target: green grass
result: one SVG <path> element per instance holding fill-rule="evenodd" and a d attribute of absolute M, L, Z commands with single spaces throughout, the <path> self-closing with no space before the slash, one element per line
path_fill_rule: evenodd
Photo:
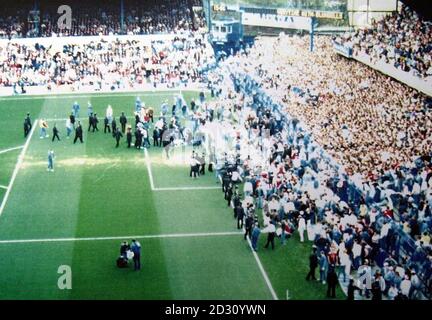
<path fill-rule="evenodd" d="M 143 235 L 166 235 L 170 234 L 236 232 L 236 223 L 219 189 L 151 191 L 144 153 L 132 148 L 127 150 L 124 139 L 117 150 L 112 135 L 102 133 L 102 120 L 107 105 L 112 104 L 116 117 L 122 111 L 132 115 L 136 95 L 102 95 L 49 98 L 39 97 L 32 99 L 0 99 L 0 150 L 24 145 L 22 123 L 26 113 L 30 111 L 32 118 L 55 118 L 63 141 L 53 143 L 50 139 L 40 139 L 38 127 L 33 135 L 0 220 L 0 240 L 100 237 L 127 237 Z M 115 265 L 121 240 L 109 240 L 0 243 L 0 299 L 272 299 L 270 292 L 247 244 L 239 234 L 201 237 L 149 238 L 141 239 L 143 271 L 137 272 L 127 269 L 118 269 Z M 285 247 L 277 245 L 275 251 L 260 249 L 259 255 L 279 298 L 284 300 L 287 288 L 292 299 L 320 299 L 325 297 L 325 288 L 321 284 L 305 282 L 310 244 L 300 244 L 297 239 L 290 239 Z M 183 158 L 180 150 L 175 150 L 170 161 L 166 161 L 160 148 L 150 148 L 149 152 L 155 188 L 216 186 L 214 175 L 209 173 L 197 180 L 189 178 L 188 159 L 190 148 Z M 101 121 L 99 133 L 87 133 L 87 119 L 83 120 L 84 128 L 84 145 L 65 139 L 64 120 L 70 112 L 71 106 L 76 99 L 81 105 L 81 117 L 86 118 L 87 101 L 90 100 Z M 12 175 L 20 150 L 0 154 L 0 184 L 7 185 Z M 61 265 L 72 266 L 73 290 L 58 290 L 57 285 L 58 275 L 57 268 Z M 166 98 L 171 105 L 174 92 L 141 94 L 141 99 L 156 109 Z M 52 147 L 56 154 L 55 173 L 46 172 L 47 152 Z M 187 102 L 197 96 L 197 92 L 184 92 Z M 266 237 L 262 235 L 260 241 L 261 248 Z M 0 188 L 0 198 L 4 196 L 5 190 Z"/>

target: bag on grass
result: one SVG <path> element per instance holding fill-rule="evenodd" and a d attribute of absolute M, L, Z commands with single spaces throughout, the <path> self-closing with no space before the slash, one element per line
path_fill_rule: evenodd
<path fill-rule="evenodd" d="M 127 266 L 127 260 L 122 256 L 121 256 L 117 259 L 116 264 L 117 262 L 117 267 L 120 268 L 126 268 Z"/>

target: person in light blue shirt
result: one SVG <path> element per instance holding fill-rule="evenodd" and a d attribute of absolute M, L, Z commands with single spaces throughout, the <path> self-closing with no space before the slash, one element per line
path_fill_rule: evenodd
<path fill-rule="evenodd" d="M 79 118 L 80 106 L 77 101 L 75 101 L 72 107 L 72 111 L 75 117 L 75 118 Z"/>
<path fill-rule="evenodd" d="M 136 112 L 140 112 L 141 111 L 142 103 L 140 97 L 137 97 L 135 103 L 135 110 Z"/>
<path fill-rule="evenodd" d="M 49 150 L 48 153 L 48 164 L 47 171 L 49 171 L 53 172 L 54 170 L 54 152 L 53 150 Z"/>
<path fill-rule="evenodd" d="M 87 112 L 87 116 L 89 117 L 94 113 L 93 111 L 93 107 L 91 103 L 89 102 L 91 101 L 88 101 Z"/>
<path fill-rule="evenodd" d="M 324 251 L 321 251 L 319 259 L 320 275 L 320 280 L 324 285 L 326 282 L 327 275 L 328 269 L 328 260 L 326 254 L 325 255 Z"/>

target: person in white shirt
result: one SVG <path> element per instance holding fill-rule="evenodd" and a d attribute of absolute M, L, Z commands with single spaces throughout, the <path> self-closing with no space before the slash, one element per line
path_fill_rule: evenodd
<path fill-rule="evenodd" d="M 251 182 L 249 181 L 251 180 L 247 180 L 244 184 L 244 185 L 243 189 L 245 196 L 248 196 L 252 194 L 253 192 L 253 186 Z"/>
<path fill-rule="evenodd" d="M 339 258 L 340 256 L 340 264 L 341 268 L 340 271 L 342 272 L 343 276 L 344 282 L 346 282 L 346 277 L 349 276 L 350 276 L 351 270 L 351 264 L 352 266 L 351 260 L 345 249 L 340 253 Z"/>
<path fill-rule="evenodd" d="M 111 106 L 112 105 L 108 105 L 106 111 L 106 116 L 109 122 L 109 124 L 111 124 L 113 116 L 113 110 Z"/>
<path fill-rule="evenodd" d="M 304 212 L 302 210 L 300 213 L 298 224 L 298 230 L 300 238 L 300 242 L 304 242 L 304 233 L 306 229 L 306 224 L 304 216 L 303 217 Z"/>
<path fill-rule="evenodd" d="M 268 204 L 268 208 L 270 212 L 276 211 L 277 213 L 280 207 L 280 204 L 278 200 L 274 197 L 273 197 L 271 201 Z"/>
<path fill-rule="evenodd" d="M 401 293 L 407 297 L 409 297 L 411 286 L 411 281 L 409 279 L 408 275 L 405 275 L 404 278 L 405 279 L 401 282 L 400 287 Z"/>
<path fill-rule="evenodd" d="M 354 264 L 354 268 L 356 268 L 357 269 L 360 265 L 361 252 L 362 248 L 358 241 L 355 241 L 353 245 L 352 249 Z"/>
<path fill-rule="evenodd" d="M 232 172 L 232 176 L 231 178 L 232 182 L 236 184 L 237 183 L 239 183 L 243 181 L 238 171 L 234 171 Z"/>
<path fill-rule="evenodd" d="M 263 246 L 267 249 L 270 243 L 272 246 L 273 251 L 274 249 L 274 239 L 276 235 L 276 228 L 274 224 L 270 221 L 269 225 L 263 230 L 262 229 L 262 233 L 267 233 L 268 235 L 267 241 L 265 246 Z"/>
<path fill-rule="evenodd" d="M 306 228 L 308 240 L 310 241 L 314 241 L 315 239 L 315 233 L 314 228 L 312 224 L 310 219 L 309 219 L 306 224 Z"/>

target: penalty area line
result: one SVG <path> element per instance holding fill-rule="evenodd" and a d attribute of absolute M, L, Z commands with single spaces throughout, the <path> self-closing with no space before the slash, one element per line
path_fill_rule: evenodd
<path fill-rule="evenodd" d="M 130 235 L 124 236 L 102 237 L 93 237 L 71 238 L 58 238 L 36 239 L 28 239 L 6 240 L 0 240 L 0 244 L 7 244 L 30 243 L 36 243 L 59 242 L 66 242 L 89 241 L 119 240 L 132 239 L 142 239 L 165 238 L 176 238 L 199 237 L 215 237 L 241 235 L 243 232 L 224 232 L 202 233 L 185 233 L 150 235 Z"/>
<path fill-rule="evenodd" d="M 156 187 L 155 188 L 153 175 L 151 167 L 151 162 L 150 157 L 148 153 L 147 148 L 145 148 L 144 151 L 147 168 L 151 189 L 153 191 L 175 191 L 196 190 L 213 190 L 220 189 L 220 187 L 216 186 L 206 186 L 198 187 L 200 186 L 192 187 Z"/>
<path fill-rule="evenodd" d="M 16 150 L 21 149 L 25 146 L 23 145 L 24 146 L 20 146 L 6 149 L 2 150 L 0 150 L 0 154 L 6 153 L 12 151 Z"/>
<path fill-rule="evenodd" d="M 36 119 L 29 135 L 28 136 L 26 141 L 17 160 L 11 179 L 7 188 L 0 207 L 0 216 L 2 215 L 12 188 L 15 181 L 17 175 L 24 159 L 25 154 L 28 148 L 30 141 L 37 126 L 36 124 L 38 123 L 38 119 Z"/>
<path fill-rule="evenodd" d="M 251 250 L 256 262 L 268 288 L 274 300 L 279 300 L 275 291 L 265 270 L 258 255 L 254 249 L 253 250 L 252 244 L 248 236 L 247 238 L 248 244 Z M 245 232 L 245 230 L 243 227 L 243 231 Z"/>

